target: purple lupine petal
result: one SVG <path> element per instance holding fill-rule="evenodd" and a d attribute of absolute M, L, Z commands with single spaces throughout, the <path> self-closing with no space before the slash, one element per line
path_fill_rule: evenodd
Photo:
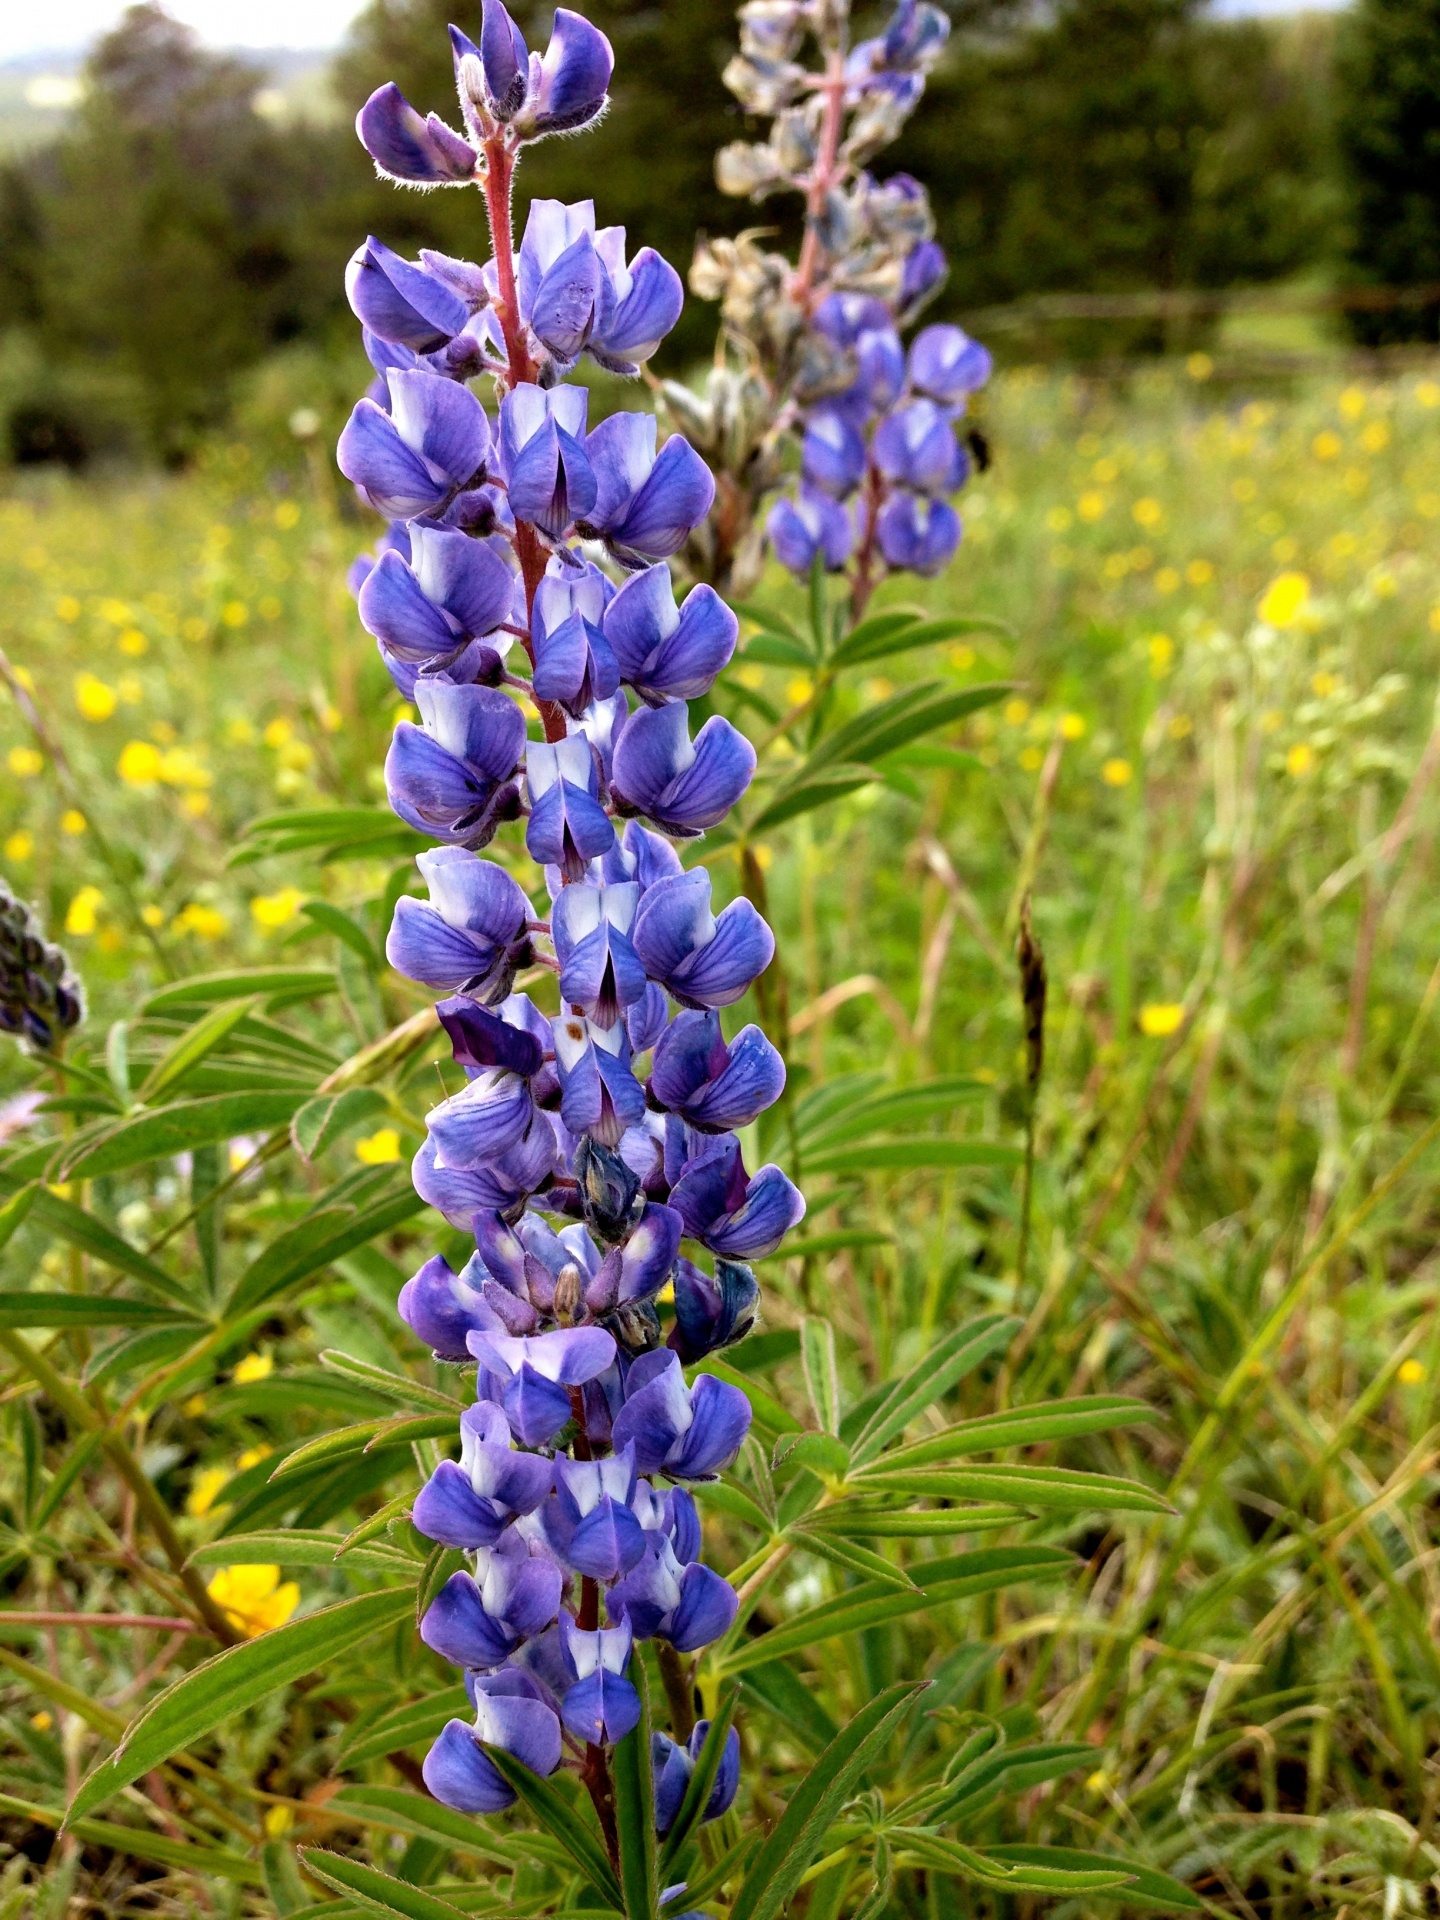
<path fill-rule="evenodd" d="M 607 270 L 615 299 L 612 312 L 592 336 L 589 350 L 603 363 L 628 372 L 647 361 L 676 323 L 683 307 L 683 285 L 674 268 L 651 247 L 642 248 L 626 268 L 623 261 L 624 229 L 608 229 L 596 238 L 596 247 Z M 618 234 L 614 258 L 605 243 Z"/>
<path fill-rule="evenodd" d="M 719 1036 L 718 1017 L 712 1012 L 703 1017 L 712 1022 L 707 1057 L 713 1069 L 704 1082 L 691 1087 L 678 1105 L 651 1083 L 660 1104 L 681 1111 L 688 1124 L 702 1131 L 723 1132 L 746 1126 L 780 1097 L 785 1085 L 784 1060 L 756 1025 L 742 1029 L 717 1060 L 714 1043 Z M 695 1016 L 681 1012 L 665 1037 L 666 1043 L 682 1022 Z M 656 1074 L 661 1066 L 657 1049 Z M 687 1071 L 694 1071 L 693 1059 Z"/>
<path fill-rule="evenodd" d="M 543 1187 L 557 1167 L 556 1138 L 544 1114 L 533 1112 L 524 1132 L 491 1161 L 472 1168 L 454 1168 L 438 1165 L 436 1143 L 428 1136 L 412 1161 L 411 1176 L 418 1193 L 460 1230 L 468 1229 L 476 1212 L 506 1209 Z"/>
<path fill-rule="evenodd" d="M 681 700 L 656 708 L 641 708 L 632 714 L 615 749 L 611 784 L 627 806 L 646 815 L 671 832 L 690 836 L 718 823 L 748 787 L 757 761 L 753 746 L 724 717 L 712 714 L 691 743 L 688 734 L 688 710 Z"/>
<path fill-rule="evenodd" d="M 809 576 L 817 552 L 822 554 L 827 571 L 843 569 L 854 544 L 854 527 L 849 514 L 838 503 L 816 489 L 802 486 L 797 498 L 781 497 L 769 510 L 765 530 L 778 560 L 801 579 Z"/>
<path fill-rule="evenodd" d="M 692 1420 L 677 1449 L 668 1456 L 665 1470 L 678 1478 L 709 1478 L 731 1463 L 738 1453 L 751 1424 L 752 1415 L 749 1400 L 739 1388 L 703 1373 L 696 1381 L 691 1394 Z"/>
<path fill-rule="evenodd" d="M 532 1772 L 546 1777 L 559 1765 L 562 1749 L 562 1736 L 558 1717 L 546 1701 L 508 1691 L 490 1690 L 477 1686 L 475 1701 L 476 1712 L 475 1737 L 514 1756 Z"/>
<path fill-rule="evenodd" d="M 561 1703 L 561 1714 L 565 1727 L 578 1739 L 593 1744 L 621 1741 L 638 1723 L 641 1711 L 639 1696 L 630 1679 L 598 1668 L 566 1692 Z"/>
<path fill-rule="evenodd" d="M 550 41 L 539 67 L 539 84 L 533 88 L 526 112 L 517 130 L 527 139 L 574 130 L 586 125 L 604 110 L 613 64 L 613 51 L 607 37 L 582 16 L 565 8 L 556 8 Z"/>
<path fill-rule="evenodd" d="M 892 405 L 902 391 L 906 369 L 905 352 L 899 337 L 893 327 L 868 330 L 860 335 L 856 343 L 857 379 L 856 386 L 868 409 L 883 409 Z"/>
<path fill-rule="evenodd" d="M 723 1636 L 733 1624 L 738 1611 L 738 1595 L 726 1579 L 698 1561 L 686 1567 L 681 1580 L 681 1596 L 665 1631 L 665 1636 L 679 1653 L 695 1652 Z M 697 1406 L 697 1424 L 702 1416 Z"/>
<path fill-rule="evenodd" d="M 427 1126 L 436 1147 L 435 1165 L 441 1169 L 474 1168 L 498 1158 L 527 1127 L 533 1108 L 528 1082 L 515 1073 L 490 1068 L 428 1113 Z"/>
<path fill-rule="evenodd" d="M 481 1598 L 487 1614 L 519 1638 L 528 1639 L 539 1633 L 557 1617 L 564 1582 L 561 1570 L 546 1556 L 531 1553 L 526 1543 L 514 1532 L 505 1535 L 497 1549 L 479 1549 L 476 1558 L 476 1576 Z"/>
<path fill-rule="evenodd" d="M 626 580 L 605 613 L 605 630 L 624 678 L 653 703 L 668 698 L 689 700 L 708 691 L 716 676 L 732 656 L 738 632 L 738 620 L 710 586 L 693 587 L 681 610 L 676 608 L 668 566 L 660 563 Z"/>
<path fill-rule="evenodd" d="M 623 1028 L 618 1024 L 607 1030 L 578 1015 L 554 1022 L 557 1067 L 561 1086 L 561 1117 L 572 1134 L 592 1135 L 608 1148 L 617 1146 L 626 1128 L 637 1123 L 645 1111 L 644 1093 L 630 1070 Z"/>
<path fill-rule="evenodd" d="M 946 280 L 948 265 L 942 246 L 934 240 L 919 241 L 907 254 L 902 267 L 901 284 L 902 317 L 910 317 L 928 301 Z"/>
<path fill-rule="evenodd" d="M 389 376 L 392 420 L 405 445 L 425 461 L 437 478 L 445 480 L 447 492 L 468 484 L 483 474 L 491 449 L 489 423 L 479 399 L 466 386 L 425 370 L 398 370 Z"/>
<path fill-rule="evenodd" d="M 684 1114 L 687 1105 L 700 1090 L 725 1071 L 730 1056 L 716 1012 L 686 1010 L 678 1014 L 657 1044 L 650 1080 L 651 1099 L 662 1108 Z"/>
<path fill-rule="evenodd" d="M 893 409 L 878 425 L 872 443 L 873 458 L 881 472 L 892 482 L 923 494 L 938 495 L 954 490 L 964 483 L 969 463 L 956 438 L 946 413 L 933 401 L 922 397 Z"/>
<path fill-rule="evenodd" d="M 652 1734 L 652 1762 L 655 1823 L 657 1834 L 663 1837 L 668 1834 L 680 1810 L 693 1770 L 693 1764 L 685 1750 L 666 1734 L 657 1731 Z M 453 1726 L 464 1726 L 459 1722 L 451 1722 Z"/>
<path fill-rule="evenodd" d="M 454 1361 L 470 1358 L 465 1335 L 491 1325 L 493 1318 L 480 1289 L 488 1276 L 482 1264 L 473 1259 L 458 1277 L 440 1255 L 430 1258 L 401 1289 L 396 1307 L 402 1319 L 422 1342 L 431 1347 L 439 1358 Z"/>
<path fill-rule="evenodd" d="M 493 543 L 471 538 L 458 530 L 420 522 L 411 528 L 411 566 L 424 594 L 448 613 L 460 635 L 471 636 L 491 633 L 512 616 L 517 576 Z"/>
<path fill-rule="evenodd" d="M 528 89 L 529 55 L 523 37 L 500 0 L 483 0 L 482 29 L 478 52 L 487 103 L 494 117 L 502 122 L 511 120 L 524 104 Z"/>
<path fill-rule="evenodd" d="M 626 1399 L 612 1426 L 615 1446 L 634 1445 L 637 1470 L 649 1474 L 662 1469 L 690 1424 L 690 1402 L 677 1356 L 667 1349 L 645 1355 L 632 1366 L 626 1384 Z"/>
<path fill-rule="evenodd" d="M 971 392 L 986 384 L 992 372 L 991 356 L 984 347 L 953 325 L 939 324 L 922 329 L 911 343 L 909 355 L 909 376 L 913 387 L 919 392 L 947 406 L 962 406 Z"/>
<path fill-rule="evenodd" d="M 444 749 L 428 731 L 403 721 L 397 725 L 385 763 L 386 792 L 392 808 L 407 824 L 433 838 L 472 849 L 487 845 L 502 819 L 517 817 L 521 809 L 518 780 L 504 784 L 479 776 L 470 764 Z M 451 691 L 469 693 L 486 690 L 467 687 Z M 427 683 L 417 679 L 416 695 Z"/>
<path fill-rule="evenodd" d="M 463 1067 L 476 1069 L 499 1068 L 528 1079 L 538 1072 L 543 1058 L 542 1043 L 533 1033 L 491 1013 L 466 996 L 455 996 L 437 1004 L 436 1013 L 452 1045 L 453 1058 Z"/>
<path fill-rule="evenodd" d="M 534 335 L 560 362 L 573 363 L 589 341 L 600 304 L 605 275 L 589 232 L 580 234 L 543 272 L 531 298 L 528 317 Z"/>
<path fill-rule="evenodd" d="M 476 151 L 432 114 L 424 119 L 405 99 L 393 82 L 387 82 L 374 92 L 357 113 L 356 134 L 382 174 L 403 184 L 422 186 L 459 183 L 472 178 L 478 158 Z"/>
<path fill-rule="evenodd" d="M 805 1216 L 805 1198 L 777 1165 L 766 1164 L 751 1179 L 743 1205 L 710 1228 L 704 1243 L 714 1252 L 740 1261 L 761 1258 L 776 1250 L 785 1234 Z"/>
<path fill-rule="evenodd" d="M 357 486 L 374 509 L 390 517 L 410 519 L 443 504 L 452 489 L 449 480 L 437 476 L 432 467 L 405 443 L 390 416 L 368 398 L 362 398 L 355 406 L 338 442 L 336 456 L 341 472 Z M 392 379 L 405 377 L 396 372 Z"/>
<path fill-rule="evenodd" d="M 503 1391 L 503 1405 L 507 1418 L 525 1446 L 534 1448 L 549 1444 L 573 1416 L 568 1389 L 545 1378 L 527 1363 L 506 1382 Z"/>
<path fill-rule="evenodd" d="M 620 1252 L 621 1272 L 618 1298 L 621 1305 L 652 1298 L 664 1288 L 673 1271 L 683 1231 L 683 1223 L 677 1213 L 667 1206 L 647 1202 L 638 1222 Z"/>
<path fill-rule="evenodd" d="M 632 879 L 640 886 L 642 894 L 660 880 L 680 876 L 684 870 L 678 854 L 668 840 L 640 825 L 637 820 L 626 824 L 620 840 L 611 855 L 607 856 L 604 867 L 605 881 Z"/>
<path fill-rule="evenodd" d="M 515 702 L 499 690 L 475 685 L 459 685 L 429 677 L 417 682 L 416 701 L 427 732 L 445 749 L 492 782 L 502 781 L 517 770 L 523 757 L 525 745 L 525 722 Z"/>
<path fill-rule="evenodd" d="M 711 1795 L 702 1817 L 705 1821 L 713 1820 L 728 1811 L 734 1800 L 738 1789 L 740 1769 L 740 1745 L 738 1729 L 732 1726 L 728 1731 L 724 1751 Z M 710 1720 L 700 1720 L 692 1731 L 688 1745 L 691 1762 L 697 1761 L 710 1730 Z"/>
<path fill-rule="evenodd" d="M 688 1006 L 721 1007 L 737 1001 L 770 963 L 774 953 L 774 937 L 772 931 L 750 901 L 742 896 L 725 907 L 714 921 L 714 937 L 680 963 L 666 979 L 666 985 L 675 998 Z"/>
<path fill-rule="evenodd" d="M 865 443 L 856 427 L 839 407 L 815 406 L 808 415 L 802 445 L 802 471 L 808 483 L 839 500 L 850 494 L 864 477 L 867 456 Z"/>
<path fill-rule="evenodd" d="M 512 1516 L 500 1510 L 494 1501 L 478 1496 L 460 1466 L 449 1460 L 442 1461 L 415 1499 L 412 1517 L 419 1532 L 443 1545 L 468 1550 L 495 1544 Z"/>
<path fill-rule="evenodd" d="M 603 1027 L 612 1026 L 622 1010 L 642 998 L 647 988 L 646 973 L 627 935 L 641 891 L 634 882 L 596 887 L 580 884 L 563 888 L 552 908 L 552 936 L 560 966 L 560 993 L 566 1005 L 581 1007 Z"/>
<path fill-rule="evenodd" d="M 678 1353 L 683 1364 L 687 1366 L 745 1337 L 754 1325 L 761 1292 L 751 1268 L 739 1263 L 717 1259 L 714 1279 L 683 1258 L 677 1261 L 674 1286 L 675 1324 L 666 1343 Z"/>
<path fill-rule="evenodd" d="M 438 1802 L 457 1811 L 472 1814 L 496 1814 L 514 1804 L 516 1796 L 479 1745 L 473 1729 L 460 1719 L 449 1720 L 421 1764 L 425 1785 Z"/>
<path fill-rule="evenodd" d="M 626 1029 L 633 1055 L 639 1054 L 653 1047 L 665 1030 L 669 1015 L 667 1000 L 663 990 L 653 982 L 648 982 L 641 998 L 626 1010 Z"/>
<path fill-rule="evenodd" d="M 899 491 L 886 500 L 877 517 L 877 538 L 883 556 L 888 566 L 928 576 L 936 574 L 948 564 L 960 542 L 962 531 L 961 520 L 948 502 Z"/>
<path fill-rule="evenodd" d="M 529 321 L 539 291 L 547 273 L 572 246 L 584 238 L 593 242 L 595 233 L 595 214 L 593 200 L 585 200 L 570 204 L 546 197 L 531 200 L 516 264 L 517 291 L 522 317 Z"/>
<path fill-rule="evenodd" d="M 605 1494 L 593 1509 L 581 1518 L 571 1535 L 566 1554 L 569 1564 L 584 1576 L 610 1582 L 627 1573 L 645 1552 L 644 1535 L 633 1512 L 622 1503 Z"/>
<path fill-rule="evenodd" d="M 644 891 L 631 931 L 631 939 L 651 979 L 665 984 L 698 948 L 713 940 L 717 923 L 710 909 L 712 878 L 705 868 L 663 876 Z"/>
<path fill-rule="evenodd" d="M 469 1573 L 461 1571 L 451 1576 L 421 1619 L 419 1630 L 424 1643 L 454 1665 L 483 1670 L 501 1665 L 509 1656 L 518 1638 L 486 1612 L 477 1583 Z"/>
<path fill-rule="evenodd" d="M 620 411 L 604 419 L 587 437 L 586 450 L 597 484 L 597 493 L 587 523 L 603 533 L 619 520 L 655 465 L 657 423 L 654 415 Z"/>
<path fill-rule="evenodd" d="M 471 316 L 469 306 L 449 285 L 404 259 L 372 236 L 352 256 L 345 273 L 346 294 L 354 311 L 366 327 L 384 342 L 404 345 L 419 353 L 433 352 L 463 330 Z"/>
<path fill-rule="evenodd" d="M 632 497 L 618 520 L 606 529 L 606 544 L 623 564 L 634 566 L 667 558 L 679 551 L 692 529 L 707 517 L 714 502 L 715 484 L 709 467 L 682 435 L 672 435 L 661 448 L 646 479 Z"/>
<path fill-rule="evenodd" d="M 560 1329 L 528 1339 L 517 1339 L 493 1335 L 475 1335 L 470 1347 L 471 1354 L 487 1369 L 502 1375 L 517 1373 L 527 1363 L 539 1376 L 568 1387 L 580 1385 L 604 1372 L 615 1359 L 616 1349 L 613 1337 L 603 1329 L 591 1327 Z"/>
<path fill-rule="evenodd" d="M 398 658 L 419 663 L 455 652 L 466 636 L 424 592 L 409 563 L 396 551 L 383 552 L 364 579 L 358 595 L 358 610 L 362 625 Z"/>
<path fill-rule="evenodd" d="M 607 1595 L 607 1609 L 611 1620 L 627 1619 L 636 1639 L 646 1639 L 664 1631 L 682 1597 L 683 1568 L 674 1553 L 671 1543 L 662 1536 L 651 1533 L 647 1538 L 644 1554 L 624 1578 L 611 1587 Z"/>

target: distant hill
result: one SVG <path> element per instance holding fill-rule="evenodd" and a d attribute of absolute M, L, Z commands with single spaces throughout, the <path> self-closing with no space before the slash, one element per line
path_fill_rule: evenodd
<path fill-rule="evenodd" d="M 80 95 L 84 52 L 59 51 L 24 55 L 0 63 L 0 159 L 33 150 L 58 137 Z M 264 71 L 267 83 L 256 92 L 256 111 L 274 120 L 321 122 L 338 117 L 339 110 L 328 89 L 331 54 L 325 50 L 241 49 L 239 56 Z"/>

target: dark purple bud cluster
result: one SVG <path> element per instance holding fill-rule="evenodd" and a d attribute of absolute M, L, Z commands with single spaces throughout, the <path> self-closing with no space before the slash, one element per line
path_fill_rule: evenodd
<path fill-rule="evenodd" d="M 32 912 L 0 879 L 0 1031 L 21 1037 L 42 1050 L 54 1049 L 84 1018 L 83 991 L 63 949 L 43 937 Z"/>
<path fill-rule="evenodd" d="M 699 1517 L 685 1484 L 713 1477 L 734 1460 L 750 1424 L 749 1400 L 732 1384 L 687 1369 L 750 1331 L 760 1295 L 748 1262 L 773 1252 L 805 1204 L 778 1166 L 747 1172 L 738 1134 L 783 1092 L 781 1057 L 753 1025 L 726 1042 L 717 1011 L 741 999 L 774 954 L 771 930 L 746 899 L 713 910 L 709 873 L 685 868 L 675 847 L 718 825 L 750 784 L 756 754 L 729 721 L 711 716 L 692 734 L 687 702 L 706 695 L 736 647 L 737 618 L 708 585 L 677 602 L 667 563 L 709 511 L 715 487 L 706 463 L 679 434 L 660 443 L 653 414 L 618 413 L 590 429 L 585 388 L 563 382 L 583 353 L 610 370 L 636 375 L 680 314 L 679 276 L 649 248 L 628 256 L 623 229 L 596 229 L 593 205 L 534 201 L 517 251 L 509 227 L 511 172 L 525 142 L 585 125 L 603 109 L 612 60 L 603 35 L 562 9 L 545 56 L 531 55 L 500 0 L 485 0 L 479 45 L 452 28 L 463 137 L 383 87 L 359 115 L 360 137 L 385 173 L 417 185 L 474 182 L 485 190 L 494 256 L 480 268 L 430 252 L 410 263 L 372 238 L 351 260 L 346 283 L 377 378 L 340 437 L 339 465 L 388 528 L 350 573 L 361 619 L 417 716 L 396 726 L 384 772 L 393 810 L 438 844 L 417 860 L 429 897 L 399 899 L 386 948 L 395 970 L 446 995 L 436 1009 L 464 1083 L 433 1109 L 412 1173 L 417 1192 L 475 1244 L 460 1272 L 432 1257 L 402 1290 L 400 1315 L 441 1360 L 475 1365 L 478 1397 L 461 1421 L 459 1460 L 444 1460 L 414 1502 L 416 1527 L 474 1560 L 435 1597 L 420 1626 L 426 1644 L 465 1670 L 475 1722 L 451 1721 L 424 1764 L 431 1791 L 457 1809 L 494 1812 L 514 1798 L 485 1748 L 504 1748 L 541 1774 L 626 1737 L 641 1713 L 628 1665 L 639 1640 L 692 1657 L 734 1623 L 736 1592 L 702 1562 Z M 478 851 L 512 820 L 546 879 L 548 912 Z M 669 1826 L 698 1750 L 657 1737 L 654 1757 L 660 1830 Z M 559 1011 L 544 1013 L 516 979 L 535 966 L 557 975 Z M 729 1748 L 707 1811 L 721 1813 L 736 1793 L 739 1748 Z M 468 382 L 493 378 L 493 412 Z"/>

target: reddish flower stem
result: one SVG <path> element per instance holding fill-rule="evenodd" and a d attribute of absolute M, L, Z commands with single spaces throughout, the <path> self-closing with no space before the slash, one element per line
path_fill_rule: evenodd
<path fill-rule="evenodd" d="M 844 55 L 838 48 L 828 55 L 826 75 L 822 87 L 825 103 L 819 150 L 809 176 L 806 201 L 806 226 L 792 288 L 794 300 L 808 311 L 819 264 L 820 245 L 818 224 L 826 196 L 836 177 L 836 163 L 842 126 L 845 84 Z"/>
<path fill-rule="evenodd" d="M 507 148 L 503 133 L 496 133 L 484 142 L 485 167 L 483 185 L 499 290 L 495 308 L 507 354 L 507 380 L 510 391 L 520 384 L 534 381 L 538 370 L 525 342 L 519 307 L 515 269 L 512 218 L 512 190 L 516 155 Z M 514 544 L 525 586 L 527 626 L 533 634 L 533 608 L 536 589 L 545 571 L 548 555 L 531 526 L 517 520 Z M 563 711 L 555 702 L 536 700 L 548 742 L 566 738 L 566 724 Z M 522 641 L 534 669 L 533 639 L 527 634 Z"/>

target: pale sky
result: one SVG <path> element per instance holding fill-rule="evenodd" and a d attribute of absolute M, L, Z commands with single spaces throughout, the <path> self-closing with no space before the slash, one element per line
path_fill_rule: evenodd
<path fill-rule="evenodd" d="M 361 11 L 363 0 L 243 0 L 167 0 L 167 11 L 198 30 L 205 40 L 216 46 L 260 48 L 327 48 L 339 42 L 351 20 Z M 126 0 L 70 0 L 62 10 L 0 5 L 0 62 L 51 51 L 70 52 L 84 47 L 119 19 Z"/>

